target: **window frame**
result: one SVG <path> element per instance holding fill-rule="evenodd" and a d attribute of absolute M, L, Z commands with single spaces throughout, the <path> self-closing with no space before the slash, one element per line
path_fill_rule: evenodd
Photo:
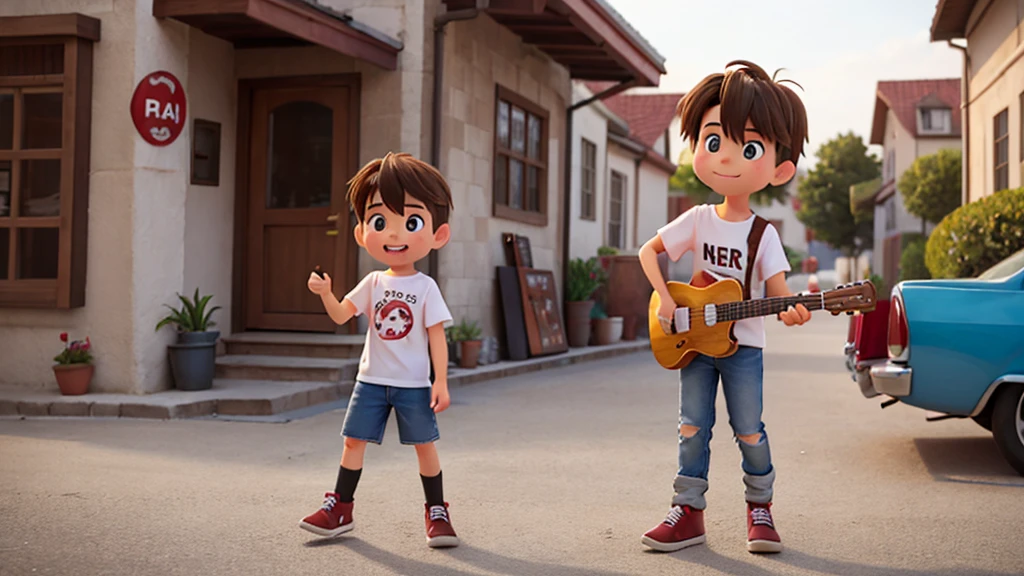
<path fill-rule="evenodd" d="M 620 250 L 625 249 L 625 242 L 626 232 L 625 228 L 627 220 L 626 215 L 628 179 L 627 175 L 612 169 L 609 176 L 608 209 L 606 232 L 606 245 Z M 620 205 L 619 216 L 620 220 L 616 222 L 612 220 L 613 211 L 612 207 L 617 201 Z M 620 193 L 620 199 L 616 201 L 614 192 L 616 180 L 621 182 Z M 614 238 L 612 231 L 612 226 L 618 226 L 618 238 Z"/>
<path fill-rule="evenodd" d="M 1009 121 L 1008 108 L 1003 109 L 993 117 L 993 193 L 1009 187 Z M 1000 146 L 1006 146 L 1006 161 L 1002 163 L 999 162 L 999 155 L 998 151 Z M 1005 117 L 1006 132 L 999 134 L 1000 117 Z M 999 185 L 1002 180 L 1002 186 Z"/>
<path fill-rule="evenodd" d="M 85 306 L 85 299 L 92 94 L 93 42 L 99 41 L 100 21 L 78 14 L 0 18 L 0 48 L 17 45 L 63 45 L 63 70 L 61 74 L 49 74 L 0 76 L 0 91 L 14 94 L 11 150 L 0 150 L 0 161 L 11 162 L 9 205 L 9 213 L 0 219 L 0 229 L 8 230 L 8 267 L 0 276 L 0 307 L 66 309 Z M 61 163 L 59 215 L 29 218 L 20 214 L 20 173 L 22 160 L 59 159 Z M 62 93 L 62 123 L 61 148 L 37 149 L 22 149 L 21 128 L 24 93 L 57 92 Z M 19 230 L 28 228 L 58 229 L 57 277 L 52 279 L 17 279 L 19 256 Z"/>
<path fill-rule="evenodd" d="M 597 145 L 585 138 L 581 138 L 580 199 L 580 219 L 590 221 L 596 221 Z M 588 157 L 592 162 L 588 167 Z M 589 176 L 589 189 L 587 185 Z M 587 153 L 592 151 L 592 155 Z"/>
<path fill-rule="evenodd" d="M 1024 163 L 1024 90 L 1019 95 L 1019 161 Z"/>
<path fill-rule="evenodd" d="M 548 223 L 548 140 L 550 117 L 549 113 L 539 105 L 497 83 L 495 91 L 494 119 L 493 123 L 494 133 L 491 177 L 493 216 L 545 228 Z M 524 166 L 523 175 L 524 201 L 528 192 L 526 188 L 528 168 L 532 166 L 538 170 L 537 211 L 515 208 L 505 203 L 499 202 L 495 182 L 499 157 L 521 161 Z M 524 129 L 525 150 L 522 154 L 511 149 L 511 108 L 509 116 L 509 148 L 501 144 L 497 128 L 499 116 L 499 101 L 504 101 L 527 112 Z M 541 125 L 539 159 L 529 158 L 529 115 L 540 118 Z M 511 170 L 506 168 L 505 177 L 510 180 Z M 510 194 L 511 188 L 506 181 L 506 195 Z"/>
<path fill-rule="evenodd" d="M 918 108 L 918 113 L 919 133 L 923 135 L 947 135 L 952 133 L 952 109 L 943 107 L 933 106 Z M 933 113 L 939 113 L 943 124 L 939 127 L 932 125 L 926 127 L 926 120 L 929 125 L 934 118 Z"/>

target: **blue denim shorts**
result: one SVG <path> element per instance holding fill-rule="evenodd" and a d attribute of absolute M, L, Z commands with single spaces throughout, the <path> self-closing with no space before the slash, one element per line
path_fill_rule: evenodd
<path fill-rule="evenodd" d="M 381 444 L 392 406 L 396 412 L 400 443 L 410 445 L 431 443 L 439 439 L 439 433 L 435 414 L 430 406 L 432 389 L 427 387 L 417 388 L 407 388 L 372 384 L 357 381 L 353 390 L 342 429 L 341 435 L 348 438 Z"/>

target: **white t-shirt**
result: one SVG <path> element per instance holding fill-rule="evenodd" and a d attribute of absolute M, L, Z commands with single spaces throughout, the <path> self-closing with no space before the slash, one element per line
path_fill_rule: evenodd
<path fill-rule="evenodd" d="M 674 262 L 691 249 L 694 253 L 694 275 L 706 270 L 715 275 L 734 278 L 742 284 L 745 279 L 748 260 L 747 251 L 747 240 L 754 221 L 754 215 L 742 222 L 728 222 L 718 216 L 714 205 L 707 204 L 694 207 L 657 231 L 669 256 Z M 791 269 L 777 231 L 770 223 L 764 231 L 756 256 L 750 294 L 752 299 L 763 297 L 763 284 L 768 278 Z M 739 344 L 759 348 L 765 347 L 764 318 L 758 317 L 738 321 L 734 326 L 734 334 Z"/>
<path fill-rule="evenodd" d="M 428 350 L 428 328 L 441 323 L 448 325 L 453 319 L 433 278 L 421 273 L 408 276 L 394 276 L 378 270 L 367 275 L 345 298 L 356 307 L 358 315 L 368 314 L 370 318 L 366 341 L 360 362 L 357 380 L 368 383 L 405 388 L 430 387 L 430 358 Z"/>

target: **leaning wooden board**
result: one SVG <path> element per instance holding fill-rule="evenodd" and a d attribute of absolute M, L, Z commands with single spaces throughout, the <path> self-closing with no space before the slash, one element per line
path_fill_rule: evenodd
<path fill-rule="evenodd" d="M 555 288 L 555 278 L 551 271 L 528 268 L 518 268 L 519 283 L 522 296 L 522 304 L 531 357 L 568 351 L 568 345 L 561 313 Z"/>

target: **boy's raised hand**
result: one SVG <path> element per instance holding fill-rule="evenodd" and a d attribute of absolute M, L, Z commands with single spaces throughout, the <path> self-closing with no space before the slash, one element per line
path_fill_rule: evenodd
<path fill-rule="evenodd" d="M 332 282 L 330 276 L 325 273 L 323 278 L 319 277 L 316 272 L 311 272 L 307 282 L 307 286 L 311 292 L 321 296 L 332 293 Z"/>

